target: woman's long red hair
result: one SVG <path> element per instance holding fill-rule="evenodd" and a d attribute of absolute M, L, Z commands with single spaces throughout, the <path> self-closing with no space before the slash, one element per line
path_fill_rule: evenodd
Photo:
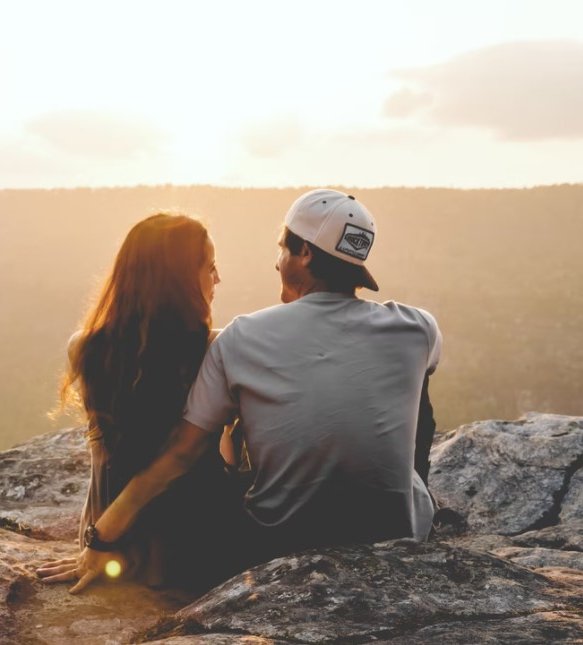
<path fill-rule="evenodd" d="M 114 433 L 129 432 L 119 424 L 127 423 L 126 402 L 147 378 L 146 372 L 167 371 L 166 381 L 172 381 L 180 375 L 186 392 L 197 371 L 205 351 L 211 324 L 210 304 L 206 301 L 200 286 L 200 271 L 205 261 L 209 237 L 206 229 L 199 221 L 186 216 L 159 213 L 137 223 L 129 232 L 118 253 L 112 270 L 95 305 L 86 318 L 79 336 L 70 353 L 70 364 L 61 388 L 61 402 L 63 406 L 77 398 L 86 410 L 89 427 L 100 430 L 109 449 L 115 445 Z M 172 393 L 167 394 L 174 402 L 168 405 L 168 423 L 176 422 L 171 417 L 180 413 L 179 404 Z M 150 392 L 141 397 L 147 402 Z"/>

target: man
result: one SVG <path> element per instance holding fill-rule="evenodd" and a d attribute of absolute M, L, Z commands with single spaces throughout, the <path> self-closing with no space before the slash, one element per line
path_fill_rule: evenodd
<path fill-rule="evenodd" d="M 243 420 L 254 480 L 245 497 L 246 512 L 261 526 L 269 527 L 267 543 L 282 543 L 282 550 L 320 543 L 408 536 L 426 539 L 434 512 L 426 487 L 413 473 L 415 435 L 421 390 L 426 373 L 436 367 L 441 339 L 433 317 L 420 310 L 392 303 L 386 306 L 355 298 L 357 287 L 379 288 L 365 266 L 376 232 L 375 221 L 366 208 L 352 197 L 336 191 L 316 190 L 299 197 L 287 214 L 277 264 L 282 284 L 281 305 L 236 318 L 212 344 L 187 402 L 184 419 L 205 432 L 217 432 L 236 415 Z"/>
<path fill-rule="evenodd" d="M 114 543 L 134 521 L 140 509 L 194 463 L 204 449 L 207 437 L 238 416 L 242 421 L 254 477 L 245 495 L 245 512 L 232 548 L 246 544 L 251 551 L 240 561 L 250 563 L 284 552 L 320 544 L 378 540 L 401 537 L 427 538 L 433 518 L 433 504 L 421 477 L 414 470 L 416 432 L 421 395 L 427 398 L 427 378 L 439 361 L 441 336 L 434 318 L 425 311 L 392 302 L 383 305 L 355 297 L 356 288 L 379 290 L 365 264 L 377 234 L 374 218 L 356 198 L 334 190 L 318 189 L 300 196 L 287 213 L 276 267 L 282 282 L 281 300 L 286 303 L 237 318 L 211 344 L 187 401 L 184 419 L 170 448 L 148 469 L 134 478 L 99 520 L 93 531 L 101 543 Z M 78 591 L 100 573 L 103 564 L 89 542 L 76 574 L 82 578 L 74 589 Z"/>

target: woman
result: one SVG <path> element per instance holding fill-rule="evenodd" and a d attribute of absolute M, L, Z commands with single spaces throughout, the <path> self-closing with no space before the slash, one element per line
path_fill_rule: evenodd
<path fill-rule="evenodd" d="M 215 261 L 214 244 L 201 222 L 186 216 L 159 213 L 136 224 L 127 235 L 95 307 L 88 316 L 82 330 L 73 336 L 69 349 L 70 362 L 60 395 L 63 406 L 77 394 L 86 411 L 91 459 L 91 481 L 80 527 L 81 547 L 95 522 L 133 476 L 151 463 L 169 439 L 173 426 L 180 420 L 187 393 L 197 373 L 208 344 L 215 335 L 211 330 L 211 308 L 215 286 L 220 280 Z M 125 573 L 152 585 L 184 583 L 194 578 L 204 585 L 203 577 L 212 577 L 213 572 L 204 572 L 205 526 L 197 526 L 197 517 L 204 517 L 207 522 L 220 522 L 229 497 L 223 474 L 223 465 L 216 440 L 192 473 L 181 478 L 144 512 L 123 543 L 120 556 Z M 65 560 L 45 565 L 38 573 L 50 582 L 68 579 Z M 203 490 L 213 490 L 213 495 L 202 495 Z"/>

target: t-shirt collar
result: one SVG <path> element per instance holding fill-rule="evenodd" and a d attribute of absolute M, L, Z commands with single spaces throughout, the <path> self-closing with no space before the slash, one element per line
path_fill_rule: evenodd
<path fill-rule="evenodd" d="M 353 295 L 336 292 L 319 291 L 307 294 L 302 297 L 298 299 L 298 301 L 307 302 L 333 302 L 347 300 L 355 300 L 357 296 Z"/>

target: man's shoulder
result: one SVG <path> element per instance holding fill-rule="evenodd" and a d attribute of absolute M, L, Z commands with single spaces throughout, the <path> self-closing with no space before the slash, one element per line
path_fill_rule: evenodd
<path fill-rule="evenodd" d="M 434 328 L 438 327 L 436 319 L 430 312 L 422 308 L 390 300 L 382 303 L 383 307 L 388 308 L 390 312 L 399 317 L 412 322 L 416 322 L 420 323 L 424 326 L 428 326 Z"/>
<path fill-rule="evenodd" d="M 389 311 L 390 317 L 392 320 L 392 325 L 396 325 L 396 328 L 409 328 L 413 327 L 422 331 L 427 338 L 430 348 L 440 344 L 441 333 L 436 318 L 428 311 L 419 307 L 392 301 L 384 302 L 382 307 Z"/>
<path fill-rule="evenodd" d="M 427 370 L 429 374 L 434 372 L 439 361 L 441 353 L 442 339 L 442 335 L 436 320 L 434 316 L 425 309 L 391 301 L 384 303 L 385 307 L 392 311 L 393 315 L 398 317 L 407 324 L 413 324 L 423 331 L 427 339 L 428 345 L 428 355 Z"/>

